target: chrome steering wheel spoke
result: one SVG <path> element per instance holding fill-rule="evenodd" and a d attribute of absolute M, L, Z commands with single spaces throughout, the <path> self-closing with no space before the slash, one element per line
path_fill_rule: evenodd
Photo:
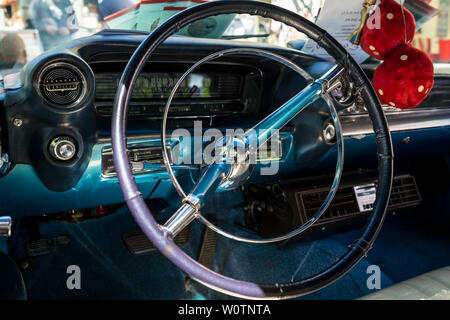
<path fill-rule="evenodd" d="M 343 72 L 343 68 L 339 65 L 335 65 L 321 77 L 309 84 L 301 91 L 253 127 L 246 132 L 246 135 L 250 141 L 256 141 L 258 146 L 264 145 L 271 136 L 274 130 L 278 130 L 282 128 L 308 106 L 313 103 L 333 89 L 339 82 L 339 75 Z"/>
<path fill-rule="evenodd" d="M 205 199 L 209 193 L 215 191 L 221 181 L 224 177 L 224 173 L 227 169 L 228 165 L 225 163 L 221 163 L 217 164 L 213 164 L 209 166 L 197 183 L 192 192 L 183 199 L 183 204 L 169 219 L 162 228 L 173 238 L 195 219 L 199 217 L 201 207 L 203 206 Z"/>

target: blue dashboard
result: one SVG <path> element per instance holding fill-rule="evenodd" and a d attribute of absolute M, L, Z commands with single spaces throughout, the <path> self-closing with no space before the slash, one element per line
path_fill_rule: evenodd
<path fill-rule="evenodd" d="M 25 67 L 16 83 L 5 85 L 2 115 L 2 152 L 7 153 L 11 162 L 9 169 L 0 179 L 0 214 L 21 217 L 46 214 L 123 202 L 123 196 L 111 162 L 110 122 L 116 82 L 131 55 L 146 35 L 110 31 L 73 41 L 65 47 L 36 58 Z M 179 128 L 192 129 L 194 121 L 200 121 L 205 129 L 248 128 L 286 101 L 306 85 L 306 81 L 299 75 L 263 58 L 252 58 L 235 56 L 206 66 L 196 84 L 185 84 L 184 94 L 178 98 L 169 119 L 169 131 Z M 181 202 L 161 162 L 160 114 L 166 97 L 166 91 L 174 81 L 170 76 L 159 78 L 150 76 L 140 83 L 140 92 L 131 101 L 127 131 L 129 148 L 135 158 L 135 178 L 141 192 L 148 199 L 163 198 L 169 203 Z M 277 176 L 264 176 L 253 174 L 248 184 L 300 177 L 308 178 L 333 174 L 336 162 L 336 145 L 324 140 L 324 128 L 330 121 L 330 114 L 325 102 L 320 100 L 310 106 L 282 130 L 280 144 L 272 152 L 279 167 Z M 450 107 L 441 96 L 448 90 L 450 76 L 436 71 L 435 87 L 427 100 L 418 109 L 403 111 L 386 108 L 385 112 L 392 132 L 396 172 L 407 171 L 409 162 L 434 153 L 448 154 L 450 137 Z M 362 172 L 376 169 L 376 149 L 370 120 L 362 105 L 341 109 L 340 118 L 345 139 L 345 157 L 344 172 Z M 215 51 L 241 45 L 239 42 L 172 37 L 150 59 L 147 73 L 172 75 L 185 70 L 190 64 Z M 268 50 L 288 58 L 316 77 L 329 68 L 330 63 L 289 49 L 254 44 L 250 45 Z M 75 158 L 64 162 L 50 151 L 52 144 L 59 143 L 59 137 L 68 137 L 77 151 Z M 69 69 L 74 77 L 80 76 L 79 80 L 61 84 L 51 82 L 51 68 L 72 64 L 76 69 Z M 77 82 L 83 85 L 70 102 L 55 100 L 48 89 L 57 90 L 62 85 L 76 85 Z M 175 171 L 186 191 L 195 184 L 196 174 L 200 169 L 188 169 L 175 166 Z M 261 160 L 255 167 L 255 172 L 265 166 L 274 165 Z M 363 66 L 369 76 L 373 70 L 372 65 Z M 143 159 L 151 164 L 146 167 L 138 162 Z"/>

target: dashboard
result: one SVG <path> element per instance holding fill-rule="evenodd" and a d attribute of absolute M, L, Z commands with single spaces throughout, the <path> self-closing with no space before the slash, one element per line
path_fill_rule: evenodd
<path fill-rule="evenodd" d="M 16 80 L 6 84 L 2 112 L 2 152 L 7 152 L 11 162 L 8 172 L 0 179 L 0 213 L 15 216 L 26 216 L 124 202 L 113 167 L 110 133 L 112 110 L 119 80 L 127 62 L 146 34 L 121 31 L 104 31 L 90 37 L 74 40 L 65 47 L 45 54 L 28 63 Z M 203 129 L 249 128 L 292 97 L 307 84 L 302 76 L 267 58 L 235 55 L 221 58 L 203 65 L 184 80 L 174 96 L 169 115 L 168 131 L 179 128 L 194 129 L 194 121 L 200 121 Z M 177 198 L 162 164 L 160 129 L 162 112 L 171 89 L 189 67 L 203 57 L 214 52 L 244 45 L 236 41 L 197 39 L 176 36 L 167 40 L 151 57 L 149 62 L 144 66 L 130 99 L 127 128 L 129 155 L 139 188 L 146 198 Z M 330 114 L 324 101 L 318 100 L 304 111 L 282 130 L 280 144 L 259 157 L 261 167 L 264 159 L 278 159 L 280 167 L 277 179 L 298 176 L 323 175 L 334 172 L 336 157 L 335 144 L 325 141 L 323 133 L 330 121 Z M 392 132 L 399 170 L 411 160 L 419 156 L 418 149 L 424 154 L 436 152 L 435 146 L 448 143 L 450 135 L 450 75 L 443 72 L 436 66 L 435 86 L 426 100 L 415 110 L 402 111 L 386 108 L 386 115 Z M 374 138 L 371 123 L 362 103 L 340 111 L 346 149 L 345 170 L 352 171 L 372 168 L 376 163 Z M 267 50 L 285 57 L 299 65 L 314 77 L 320 76 L 330 68 L 330 63 L 294 50 L 266 45 L 247 43 L 243 46 Z M 175 166 L 176 172 L 185 188 L 189 189 L 194 183 L 191 174 Z M 270 178 L 254 175 L 248 183 L 262 182 Z M 373 71 L 373 65 L 362 66 L 370 78 Z M 179 141 L 171 140 L 169 144 L 173 147 Z"/>

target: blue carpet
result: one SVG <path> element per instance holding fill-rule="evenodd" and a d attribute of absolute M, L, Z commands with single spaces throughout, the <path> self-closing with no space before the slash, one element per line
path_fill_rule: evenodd
<path fill-rule="evenodd" d="M 123 233 L 140 230 L 125 207 L 108 216 L 80 223 L 47 222 L 40 225 L 41 236 L 47 238 L 68 234 L 73 239 L 67 246 L 53 247 L 50 254 L 31 258 L 31 266 L 24 276 L 30 299 L 186 299 L 193 296 L 185 292 L 186 275 L 174 266 L 158 252 L 140 256 L 135 256 L 129 253 L 122 240 Z M 358 264 L 346 275 L 328 287 L 302 298 L 305 299 L 354 299 L 372 292 L 366 287 L 368 265 L 378 264 L 382 271 L 381 286 L 386 287 L 396 282 L 445 265 L 450 265 L 450 257 L 447 253 L 450 246 L 450 236 L 424 230 L 405 216 L 395 218 L 387 222 L 369 255 Z M 358 237 L 360 231 L 352 231 L 312 242 L 291 241 L 282 246 L 270 245 L 251 245 L 243 244 L 218 236 L 213 269 L 227 275 L 242 279 L 264 283 L 275 282 L 285 282 L 311 275 L 325 268 L 346 251 L 348 244 Z M 241 196 L 239 191 L 216 194 L 210 198 L 207 205 L 202 211 L 205 216 L 212 217 L 221 226 L 240 235 L 252 235 L 239 225 L 242 219 Z M 82 276 L 82 290 L 68 290 L 66 286 L 66 268 L 70 265 L 80 265 Z M 191 240 L 184 250 L 197 258 L 203 227 L 198 223 L 194 223 Z M 229 297 L 197 285 L 200 292 L 210 299 L 225 299 Z M 20 240 L 16 246 L 21 246 Z"/>
<path fill-rule="evenodd" d="M 24 275 L 28 290 L 29 299 L 182 299 L 186 297 L 184 287 L 185 275 L 166 259 L 157 252 L 145 255 L 134 256 L 128 251 L 123 242 L 122 235 L 127 232 L 140 230 L 126 207 L 117 212 L 103 218 L 79 223 L 70 224 L 58 222 L 44 223 L 40 225 L 40 232 L 42 237 L 47 238 L 60 235 L 70 235 L 72 240 L 67 246 L 53 247 L 51 254 L 31 258 L 31 268 Z M 66 270 L 69 265 L 78 265 L 81 270 L 81 290 L 68 290 L 66 284 L 67 275 Z M 193 236 L 201 233 L 201 225 L 195 224 L 193 228 L 191 244 L 185 248 L 188 253 L 193 254 L 192 247 L 199 247 L 200 236 Z"/>
<path fill-rule="evenodd" d="M 348 244 L 352 242 L 355 238 L 347 243 L 342 243 L 332 238 L 325 239 L 308 242 L 291 241 L 282 246 L 272 245 L 243 244 L 218 236 L 214 266 L 215 271 L 240 279 L 263 283 L 288 282 L 301 279 L 314 274 L 324 269 L 346 252 Z M 305 299 L 355 299 L 371 292 L 366 284 L 368 276 L 366 272 L 368 266 L 372 264 L 365 258 L 359 263 L 349 273 L 328 287 L 302 298 Z M 239 220 L 242 220 L 242 212 L 239 206 L 242 200 L 238 192 L 229 192 L 218 197 L 211 198 L 202 213 L 206 216 L 214 216 L 219 225 L 226 226 L 226 230 L 232 230 L 240 236 L 255 237 L 251 233 L 239 227 Z M 384 288 L 394 283 L 382 272 L 381 277 L 381 283 Z M 213 299 L 231 298 L 209 290 L 206 295 Z M 218 210 L 222 203 L 227 203 L 229 210 Z M 222 213 L 219 217 L 217 212 Z"/>
<path fill-rule="evenodd" d="M 392 217 L 385 223 L 381 232 L 375 243 L 374 248 L 368 253 L 368 260 L 372 263 L 380 266 L 381 270 L 388 275 L 390 279 L 397 283 L 427 272 L 450 265 L 450 233 L 432 226 L 423 225 L 421 221 L 409 215 L 406 214 Z M 356 237 L 358 233 L 354 231 L 333 236 L 333 238 L 342 243 L 348 243 L 348 240 Z"/>

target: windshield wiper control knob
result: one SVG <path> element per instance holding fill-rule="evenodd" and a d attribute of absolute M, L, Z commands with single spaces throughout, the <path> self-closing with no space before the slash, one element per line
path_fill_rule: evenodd
<path fill-rule="evenodd" d="M 76 141 L 72 138 L 68 136 L 60 136 L 55 138 L 50 142 L 49 147 L 49 152 L 52 157 L 60 161 L 68 161 L 74 158 L 77 152 L 77 146 Z"/>

